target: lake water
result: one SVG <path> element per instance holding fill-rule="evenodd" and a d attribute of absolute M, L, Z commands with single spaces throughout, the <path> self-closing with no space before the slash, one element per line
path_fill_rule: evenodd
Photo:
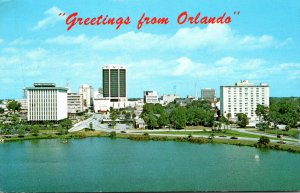
<path fill-rule="evenodd" d="M 178 142 L 156 142 L 152 141 L 140 142 L 123 139 L 95 138 L 71 140 L 67 144 L 63 144 L 58 140 L 40 140 L 6 143 L 0 145 L 0 191 L 36 191 L 40 192 L 51 191 L 158 191 L 218 191 L 227 190 L 236 191 L 291 190 L 300 190 L 300 155 L 281 151 L 262 151 L 256 148 L 225 145 L 201 144 L 203 145 Z"/>

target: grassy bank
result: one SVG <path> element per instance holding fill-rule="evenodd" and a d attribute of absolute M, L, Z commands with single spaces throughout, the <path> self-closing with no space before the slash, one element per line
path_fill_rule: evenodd
<path fill-rule="evenodd" d="M 127 135 L 127 138 L 131 140 L 144 141 L 150 140 L 157 141 L 170 141 L 183 142 L 187 142 L 199 144 L 204 144 L 208 143 L 217 144 L 226 144 L 231 145 L 246 146 L 258 148 L 269 149 L 287 151 L 296 153 L 300 153 L 300 146 L 295 146 L 286 144 L 270 143 L 268 145 L 264 146 L 258 145 L 256 141 L 239 140 L 231 139 L 222 139 L 218 138 L 211 139 L 199 137 L 186 137 L 166 136 L 159 136 L 139 135 Z M 125 138 L 124 133 L 121 137 L 118 133 L 116 137 Z"/>
<path fill-rule="evenodd" d="M 287 131 L 279 130 L 273 130 L 260 131 L 258 130 L 254 132 L 260 133 L 275 134 L 282 135 L 290 137 L 296 137 L 300 134 L 300 130 L 295 129 L 291 129 Z"/>
<path fill-rule="evenodd" d="M 182 130 L 180 131 L 174 131 L 152 132 L 150 133 L 157 134 L 169 134 L 193 135 L 204 135 L 208 136 L 212 134 L 212 133 L 216 136 L 222 136 L 237 137 L 254 138 L 260 138 L 260 135 L 251 134 L 247 133 L 244 133 L 232 130 L 214 131 L 213 132 L 209 131 L 186 131 Z M 276 138 L 269 138 L 272 139 L 278 139 Z"/>
<path fill-rule="evenodd" d="M 21 137 L 15 136 L 8 138 L 4 138 L 5 142 L 18 141 L 26 140 L 41 139 L 80 139 L 88 137 L 102 137 L 119 138 L 123 138 L 138 141 L 146 141 L 150 140 L 155 141 L 167 141 L 186 142 L 200 144 L 205 144 L 209 143 L 214 144 L 223 144 L 243 146 L 247 146 L 259 148 L 279 150 L 287 151 L 296 153 L 300 153 L 300 146 L 296 146 L 285 144 L 270 143 L 266 146 L 261 147 L 254 141 L 241 140 L 233 139 L 222 139 L 218 138 L 211 139 L 200 137 L 190 137 L 192 136 L 187 137 L 165 136 L 152 136 L 147 133 L 143 134 L 114 133 L 112 136 L 112 133 L 96 131 L 77 131 L 79 132 L 69 133 L 65 135 L 60 135 L 53 133 L 33 135 L 32 134 Z"/>

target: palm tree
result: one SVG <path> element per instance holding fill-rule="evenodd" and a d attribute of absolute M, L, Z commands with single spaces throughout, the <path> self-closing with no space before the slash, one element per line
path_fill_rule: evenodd
<path fill-rule="evenodd" d="M 227 130 L 228 128 L 228 127 L 230 123 L 230 121 L 229 121 L 231 117 L 231 113 L 227 113 L 226 115 L 227 119 Z"/>

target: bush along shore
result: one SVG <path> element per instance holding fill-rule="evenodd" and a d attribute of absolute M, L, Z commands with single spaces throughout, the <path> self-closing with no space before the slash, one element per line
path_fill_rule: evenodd
<path fill-rule="evenodd" d="M 4 136 L 0 137 L 0 143 L 16 141 L 30 140 L 39 139 L 60 139 L 64 140 L 73 139 L 82 139 L 88 137 L 108 137 L 112 139 L 120 138 L 138 141 L 166 141 L 187 142 L 197 144 L 224 144 L 242 146 L 246 146 L 265 149 L 279 150 L 291 152 L 296 153 L 300 153 L 300 146 L 296 146 L 287 144 L 283 144 L 273 143 L 269 141 L 269 139 L 262 138 L 257 141 L 252 141 L 233 139 L 226 139 L 214 138 L 210 136 L 208 138 L 200 137 L 194 137 L 190 135 L 186 137 L 168 136 L 152 136 L 147 133 L 140 134 L 117 133 L 114 131 L 110 132 L 90 131 L 79 131 L 72 133 L 65 134 L 57 133 L 44 133 L 34 134 L 19 136 L 17 135 L 8 137 Z"/>

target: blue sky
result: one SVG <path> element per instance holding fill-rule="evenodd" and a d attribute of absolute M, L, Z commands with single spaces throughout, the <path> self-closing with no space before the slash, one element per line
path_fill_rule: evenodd
<path fill-rule="evenodd" d="M 143 90 L 157 90 L 160 95 L 174 92 L 174 85 L 176 85 L 176 93 L 182 97 L 189 95 L 194 95 L 196 83 L 199 91 L 202 88 L 215 88 L 219 94 L 219 85 L 231 85 L 241 80 L 247 79 L 255 83 L 264 82 L 270 84 L 270 96 L 300 96 L 300 1 L 296 0 L 160 0 L 75 0 L 71 1 L 63 0 L 0 0 L 0 99 L 11 98 L 22 98 L 22 87 L 30 86 L 35 82 L 53 82 L 60 86 L 64 86 L 69 83 L 73 91 L 77 91 L 80 84 L 87 83 L 96 88 L 101 87 L 101 67 L 105 64 L 125 64 L 128 69 L 128 97 L 142 97 Z M 75 26 L 68 32 L 64 17 L 57 15 L 64 11 L 67 15 L 77 11 L 80 17 L 96 17 L 100 15 L 107 15 L 118 18 L 130 16 L 132 22 L 116 31 L 115 26 Z M 178 25 L 176 21 L 177 17 L 183 11 L 187 11 L 190 16 L 194 16 L 199 12 L 204 15 L 213 16 L 219 16 L 225 12 L 232 17 L 232 22 L 228 25 Z M 145 25 L 138 31 L 136 27 L 137 21 L 144 12 L 150 17 L 169 17 L 169 25 Z M 240 11 L 240 15 L 234 16 L 233 11 Z"/>

